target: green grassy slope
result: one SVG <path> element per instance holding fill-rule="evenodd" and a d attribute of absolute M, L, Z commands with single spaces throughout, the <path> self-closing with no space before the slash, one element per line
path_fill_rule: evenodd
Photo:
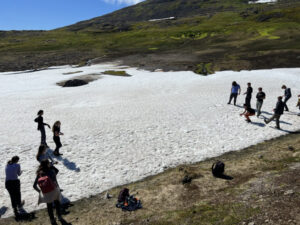
<path fill-rule="evenodd" d="M 177 69 L 191 69 L 200 73 L 204 70 L 212 71 L 216 70 L 231 69 L 236 70 L 245 69 L 299 66 L 300 44 L 300 1 L 271 5 L 262 4 L 256 5 L 249 5 L 239 0 L 216 1 L 212 0 L 198 1 L 193 0 L 185 1 L 178 0 L 168 1 L 154 0 L 156 1 L 147 1 L 132 7 L 129 7 L 106 16 L 83 22 L 72 26 L 50 31 L 0 32 L 0 71 L 29 69 L 53 65 L 71 64 L 79 64 L 96 57 L 103 57 L 110 60 L 123 57 L 126 62 L 126 57 L 132 55 L 152 55 L 156 57 L 164 56 L 160 68 L 170 68 L 175 67 L 173 58 L 169 55 L 181 55 L 182 60 L 175 63 L 185 65 Z M 154 3 L 164 9 L 164 5 L 168 4 L 168 12 L 178 12 L 177 19 L 164 21 L 154 22 L 145 21 L 144 9 L 155 13 L 157 9 L 149 10 L 149 5 L 155 7 Z M 155 64 L 155 61 L 139 62 L 135 60 L 128 60 L 127 64 L 138 66 L 146 64 Z M 171 16 L 175 14 L 164 14 L 159 11 L 153 17 L 149 11 L 147 18 Z M 125 22 L 116 21 L 110 25 L 105 26 L 100 20 L 114 21 L 114 17 Z M 191 13 L 180 16 L 178 10 L 183 8 Z M 204 8 L 203 14 L 199 13 L 199 5 Z M 125 20 L 127 14 L 133 10 L 135 12 Z M 210 9 L 212 13 L 206 13 L 205 9 Z M 84 23 L 97 23 L 89 26 Z M 124 11 L 124 17 L 120 16 Z M 126 24 L 126 30 L 122 31 Z"/>

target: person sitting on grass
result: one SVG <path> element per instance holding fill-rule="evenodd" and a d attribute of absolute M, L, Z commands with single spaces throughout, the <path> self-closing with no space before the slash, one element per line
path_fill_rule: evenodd
<path fill-rule="evenodd" d="M 255 114 L 255 110 L 250 107 L 246 104 L 242 105 L 244 106 L 244 112 L 239 115 L 242 116 L 244 115 L 246 119 L 247 122 L 251 122 L 250 118 L 248 117 L 256 115 Z"/>

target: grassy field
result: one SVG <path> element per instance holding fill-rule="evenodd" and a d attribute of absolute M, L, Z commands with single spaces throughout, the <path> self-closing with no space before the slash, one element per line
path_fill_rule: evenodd
<path fill-rule="evenodd" d="M 157 63 L 156 59 L 160 58 L 159 68 L 189 69 L 199 73 L 203 73 L 203 64 L 209 64 L 209 73 L 214 71 L 231 69 L 233 70 L 299 66 L 300 40 L 300 2 L 296 1 L 292 3 L 280 5 L 248 5 L 237 3 L 231 7 L 227 6 L 230 1 L 222 3 L 222 10 L 213 13 L 199 14 L 174 20 L 153 22 L 145 21 L 131 22 L 124 32 L 119 24 L 106 27 L 88 26 L 84 29 L 76 31 L 70 27 L 47 31 L 20 31 L 0 32 L 0 71 L 31 69 L 55 65 L 70 64 L 79 64 L 83 65 L 90 59 L 101 57 L 103 61 L 118 59 L 122 59 L 125 64 L 142 67 L 147 64 L 155 67 Z M 183 56 L 174 63 L 173 56 L 177 55 Z M 146 55 L 145 62 L 141 59 L 140 55 Z M 213 7 L 218 8 L 219 3 Z M 212 4 L 208 2 L 204 4 Z"/>
<path fill-rule="evenodd" d="M 184 225 L 201 224 L 205 225 L 214 224 L 224 225 L 245 224 L 253 224 L 293 225 L 300 224 L 300 180 L 299 176 L 300 168 L 300 133 L 289 134 L 239 151 L 227 153 L 219 157 L 190 165 L 182 165 L 175 168 L 167 169 L 162 173 L 125 186 L 143 202 L 143 209 L 133 212 L 123 212 L 115 206 L 118 193 L 124 186 L 108 190 L 114 196 L 110 199 L 104 198 L 104 193 L 77 201 L 67 210 L 71 212 L 63 217 L 74 225 L 133 225 L 145 224 L 150 225 Z M 234 179 L 226 180 L 213 177 L 210 170 L 212 163 L 216 160 L 222 160 L 225 164 L 225 173 Z M 44 225 L 49 223 L 46 210 L 41 210 L 36 213 L 37 218 L 30 222 L 23 222 L 18 224 L 31 225 Z M 0 225 L 6 225 L 17 224 L 12 217 L 0 220 Z M 182 182 L 185 177 L 189 177 L 192 181 L 187 183 Z"/>

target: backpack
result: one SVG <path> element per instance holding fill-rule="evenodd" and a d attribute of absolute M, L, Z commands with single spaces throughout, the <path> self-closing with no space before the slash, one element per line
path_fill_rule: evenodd
<path fill-rule="evenodd" d="M 45 194 L 50 192 L 54 190 L 55 190 L 56 186 L 49 176 L 43 176 L 39 178 L 38 179 L 38 184 L 42 192 L 43 193 Z"/>
<path fill-rule="evenodd" d="M 128 196 L 129 198 L 129 189 L 125 188 L 123 188 L 120 192 L 118 198 L 118 202 L 125 202 L 127 198 Z"/>
<path fill-rule="evenodd" d="M 218 161 L 212 165 L 212 173 L 214 176 L 218 176 L 223 175 L 225 167 L 225 164 L 223 162 L 219 161 Z"/>

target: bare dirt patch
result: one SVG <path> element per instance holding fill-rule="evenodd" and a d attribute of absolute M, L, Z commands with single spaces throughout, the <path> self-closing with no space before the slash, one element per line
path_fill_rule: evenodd
<path fill-rule="evenodd" d="M 78 76 L 74 77 L 68 80 L 65 80 L 57 83 L 58 86 L 65 87 L 70 87 L 67 82 L 69 81 L 74 82 L 74 84 L 78 83 L 78 85 L 73 85 L 76 86 L 80 86 L 85 85 L 89 83 L 99 79 L 101 78 L 100 74 L 88 74 L 90 75 L 86 75 Z M 79 85 L 80 84 L 82 85 Z"/>

